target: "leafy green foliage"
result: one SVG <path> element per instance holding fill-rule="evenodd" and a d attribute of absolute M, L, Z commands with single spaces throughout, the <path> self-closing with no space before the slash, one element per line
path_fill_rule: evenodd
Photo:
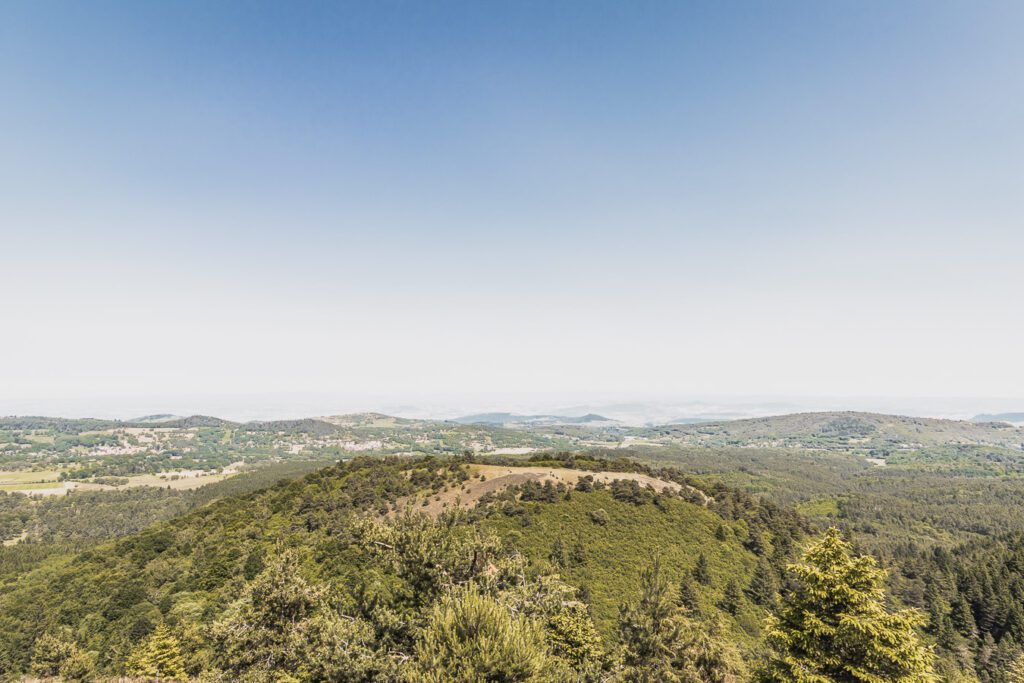
<path fill-rule="evenodd" d="M 559 670 L 559 664 L 549 651 L 542 626 L 538 621 L 514 614 L 496 600 L 471 586 L 451 592 L 434 609 L 424 629 L 424 637 L 416 643 L 416 663 L 407 676 L 408 680 L 425 683 L 476 683 L 480 681 L 499 681 L 535 683 L 568 679 L 568 670 Z"/>
<path fill-rule="evenodd" d="M 180 642 L 165 625 L 159 625 L 154 632 L 133 649 L 126 663 L 126 669 L 130 675 L 147 679 L 166 680 L 183 680 L 187 678 Z"/>
<path fill-rule="evenodd" d="M 375 640 L 372 626 L 362 619 L 341 614 L 332 603 L 324 587 L 311 585 L 299 575 L 299 564 L 294 552 L 286 551 L 281 553 L 243 592 L 212 627 L 216 664 L 233 678 L 252 680 L 274 680 L 286 675 L 309 681 L 364 681 L 386 672 L 389 667 L 388 659 L 374 651 Z"/>

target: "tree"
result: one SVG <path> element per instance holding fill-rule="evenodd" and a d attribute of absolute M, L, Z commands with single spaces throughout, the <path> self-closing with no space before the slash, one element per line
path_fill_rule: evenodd
<path fill-rule="evenodd" d="M 586 546 L 581 536 L 577 535 L 576 539 L 569 550 L 568 558 L 573 567 L 577 567 L 585 565 L 587 561 L 587 551 Z"/>
<path fill-rule="evenodd" d="M 720 630 L 711 633 L 704 627 L 686 616 L 686 611 L 671 592 L 669 583 L 662 571 L 659 559 L 655 559 L 642 575 L 642 590 L 639 602 L 621 607 L 619 628 L 620 638 L 625 647 L 624 666 L 621 679 L 630 683 L 731 683 L 738 680 L 742 670 L 742 664 L 736 651 L 727 644 Z"/>
<path fill-rule="evenodd" d="M 372 651 L 374 635 L 372 627 L 361 619 L 343 616 L 333 607 L 325 589 L 309 583 L 298 574 L 298 559 L 292 551 L 282 552 L 243 592 L 241 596 L 228 610 L 227 615 L 213 626 L 213 633 L 217 655 L 217 664 L 237 677 L 271 678 L 286 674 L 304 680 L 361 681 L 370 679 L 372 671 L 390 661 Z"/>
<path fill-rule="evenodd" d="M 165 625 L 159 625 L 156 630 L 133 650 L 127 662 L 127 670 L 130 675 L 147 678 L 154 678 L 158 680 L 187 680 L 187 676 L 184 666 L 184 662 L 179 641 Z"/>
<path fill-rule="evenodd" d="M 579 671 L 595 668 L 599 665 L 604 653 L 600 635 L 593 623 L 585 605 L 579 602 L 571 602 L 550 618 L 547 624 L 548 639 L 554 652 L 569 662 L 573 668 Z"/>
<path fill-rule="evenodd" d="M 1016 658 L 1007 673 L 1007 683 L 1024 683 L 1024 653 Z"/>
<path fill-rule="evenodd" d="M 95 653 L 82 651 L 71 638 L 70 633 L 63 631 L 57 634 L 44 634 L 37 639 L 32 649 L 31 664 L 31 673 L 44 678 L 57 677 L 70 681 L 84 681 L 93 677 L 96 657 Z"/>
<path fill-rule="evenodd" d="M 706 586 L 711 584 L 712 578 L 710 572 L 708 561 L 705 555 L 701 553 L 698 558 L 697 562 L 693 569 L 693 578 L 702 585 Z"/>
<path fill-rule="evenodd" d="M 735 580 L 730 580 L 726 586 L 719 606 L 724 610 L 734 616 L 739 612 L 743 599 L 743 593 L 739 586 Z"/>
<path fill-rule="evenodd" d="M 645 569 L 641 577 L 641 595 L 638 602 L 620 607 L 619 632 L 621 641 L 625 647 L 626 680 L 641 683 L 660 681 L 684 681 L 675 665 L 676 653 L 681 647 L 683 639 L 682 612 L 672 599 L 668 582 L 662 571 L 660 559 L 655 558 L 651 565 Z"/>
<path fill-rule="evenodd" d="M 678 603 L 690 613 L 700 613 L 700 602 L 695 581 L 690 576 L 686 575 L 680 582 Z"/>
<path fill-rule="evenodd" d="M 772 608 L 777 604 L 778 594 L 778 582 L 774 570 L 765 558 L 761 556 L 756 567 L 750 584 L 747 590 L 747 594 L 755 604 L 768 608 Z"/>
<path fill-rule="evenodd" d="M 514 614 L 504 605 L 472 586 L 452 591 L 433 610 L 416 643 L 415 659 L 406 672 L 405 679 L 417 683 L 476 683 L 480 681 L 500 681 L 506 683 L 538 683 L 561 680 L 565 672 L 560 670 L 559 663 L 548 650 L 542 625 L 535 620 Z"/>
<path fill-rule="evenodd" d="M 765 639 L 772 653 L 762 675 L 762 681 L 785 683 L 869 682 L 874 683 L 929 683 L 938 680 L 933 671 L 933 655 L 920 641 L 915 629 L 925 621 L 915 610 L 890 612 L 885 608 L 884 574 L 872 557 L 853 557 L 850 545 L 842 539 L 837 529 L 831 528 L 805 551 L 800 561 L 787 567 L 797 587 L 784 597 L 779 615 L 767 618 Z"/>
<path fill-rule="evenodd" d="M 568 564 L 568 554 L 561 536 L 557 536 L 552 544 L 552 548 L 549 554 L 549 559 L 557 568 L 564 569 Z"/>
<path fill-rule="evenodd" d="M 969 638 L 977 638 L 979 634 L 971 607 L 964 595 L 960 594 L 958 598 L 952 605 L 950 616 L 952 623 L 960 634 Z"/>

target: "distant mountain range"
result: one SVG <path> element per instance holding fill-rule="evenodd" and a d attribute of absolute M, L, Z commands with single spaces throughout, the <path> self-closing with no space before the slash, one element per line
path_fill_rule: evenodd
<path fill-rule="evenodd" d="M 1007 413 L 985 414 L 980 414 L 973 417 L 970 421 L 977 422 L 1004 422 L 1017 425 L 1024 424 L 1024 412 L 1005 412 Z"/>
<path fill-rule="evenodd" d="M 610 426 L 618 423 L 614 420 L 600 415 L 590 413 L 579 417 L 556 415 L 520 415 L 502 412 L 482 413 L 455 418 L 449 421 L 461 424 L 468 424 L 503 426 L 518 426 L 522 427 L 572 425 L 595 426 Z"/>
<path fill-rule="evenodd" d="M 149 415 L 136 418 L 128 421 L 138 423 L 157 423 L 168 422 L 183 419 L 181 416 L 170 414 L 156 414 L 154 415 Z"/>

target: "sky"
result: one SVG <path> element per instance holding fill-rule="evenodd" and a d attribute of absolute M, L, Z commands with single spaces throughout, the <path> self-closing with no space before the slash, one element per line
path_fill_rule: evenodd
<path fill-rule="evenodd" d="M 651 396 L 1024 397 L 1024 3 L 1014 1 L 658 2 L 75 2 L 12 0 L 0 4 L 0 401 L 9 412 L 58 410 L 63 403 L 143 396 L 155 407 L 161 397 L 340 396 L 422 401 L 438 395 L 592 398 Z"/>

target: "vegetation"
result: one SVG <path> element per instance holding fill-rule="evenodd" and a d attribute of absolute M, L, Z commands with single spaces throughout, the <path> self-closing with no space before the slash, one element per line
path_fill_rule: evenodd
<path fill-rule="evenodd" d="M 779 616 L 769 618 L 766 639 L 773 654 L 761 677 L 764 682 L 791 683 L 839 681 L 888 681 L 894 683 L 927 683 L 935 680 L 931 653 L 920 642 L 915 630 L 925 622 L 923 616 L 910 610 L 890 612 L 884 604 L 883 574 L 871 557 L 854 557 L 836 529 L 831 528 L 803 554 L 801 561 L 790 565 L 789 570 L 797 586 L 785 596 Z"/>
<path fill-rule="evenodd" d="M 43 677 L 96 681 L 118 676 L 207 681 L 855 681 L 950 681 L 1004 683 L 1022 679 L 1024 654 L 1024 457 L 1012 427 L 833 414 L 741 423 L 638 430 L 614 424 L 500 427 L 405 421 L 373 415 L 244 425 L 200 417 L 135 425 L 37 418 L 6 420 L 0 430 L 0 465 L 14 490 L 0 495 L 0 678 Z M 241 474 L 193 490 L 137 485 L 138 462 L 167 476 L 248 461 Z M 28 497 L 14 487 L 53 486 L 59 474 L 81 487 L 66 496 Z M 559 446 L 519 455 L 460 454 L 470 442 L 486 448 Z M 351 457 L 351 443 L 372 443 L 373 457 Z M 388 457 L 400 449 L 436 453 L 444 457 Z M 323 459 L 342 455 L 345 461 L 324 468 Z"/>

